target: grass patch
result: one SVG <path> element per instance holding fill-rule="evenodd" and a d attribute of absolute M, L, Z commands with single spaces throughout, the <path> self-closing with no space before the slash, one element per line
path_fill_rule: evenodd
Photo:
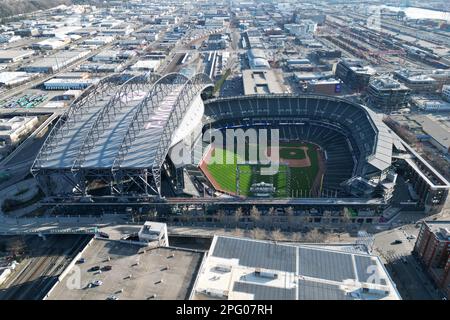
<path fill-rule="evenodd" d="M 216 163 L 209 162 L 206 168 L 222 189 L 236 194 L 236 181 L 238 165 L 240 172 L 240 184 L 239 182 L 240 195 L 251 196 L 250 192 L 250 188 L 253 183 L 265 182 L 273 184 L 276 190 L 276 197 L 288 197 L 295 196 L 302 197 L 308 196 L 318 172 L 318 157 L 315 145 L 304 143 L 289 143 L 280 145 L 280 157 L 287 159 L 303 159 L 307 156 L 303 150 L 295 149 L 288 149 L 282 147 L 295 147 L 304 146 L 308 147 L 308 155 L 311 161 L 311 166 L 300 168 L 292 167 L 288 169 L 287 165 L 281 164 L 280 163 L 278 173 L 274 175 L 263 175 L 259 174 L 262 165 L 238 164 L 238 160 L 242 161 L 237 154 L 227 150 L 219 148 L 215 149 L 211 156 L 212 160 L 216 159 Z M 290 174 L 290 180 L 288 181 L 288 170 Z M 290 190 L 288 190 L 288 182 L 290 183 Z"/>

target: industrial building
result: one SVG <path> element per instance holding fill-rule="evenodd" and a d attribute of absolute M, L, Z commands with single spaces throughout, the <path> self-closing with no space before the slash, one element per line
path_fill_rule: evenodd
<path fill-rule="evenodd" d="M 23 72 L 0 72 L 0 86 L 13 87 L 13 86 L 22 84 L 29 81 L 33 76 L 34 75 L 29 73 Z"/>
<path fill-rule="evenodd" d="M 59 38 L 49 38 L 51 39 L 46 39 L 36 43 L 32 44 L 32 48 L 36 50 L 54 50 L 62 48 L 68 44 L 70 43 L 70 38 L 61 39 Z"/>
<path fill-rule="evenodd" d="M 98 36 L 93 38 L 84 40 L 84 44 L 88 45 L 92 45 L 99 46 L 107 44 L 113 42 L 115 39 L 115 37 L 111 36 Z"/>
<path fill-rule="evenodd" d="M 243 70 L 242 74 L 242 78 L 244 87 L 244 95 L 261 94 L 279 94 L 283 93 L 280 85 L 273 70 Z"/>
<path fill-rule="evenodd" d="M 96 83 L 100 80 L 96 79 L 76 78 L 69 79 L 71 78 L 54 78 L 44 82 L 44 86 L 45 90 L 81 90 L 85 89 L 91 85 Z"/>
<path fill-rule="evenodd" d="M 337 63 L 335 70 L 335 75 L 339 78 L 347 85 L 352 89 L 357 91 L 361 91 L 367 88 L 370 79 L 376 72 L 376 70 L 369 66 L 364 64 L 363 60 L 347 59 L 343 59 Z"/>
<path fill-rule="evenodd" d="M 138 60 L 134 65 L 129 68 L 134 71 L 143 72 L 147 71 L 154 72 L 158 69 L 161 63 L 161 61 L 159 60 Z"/>
<path fill-rule="evenodd" d="M 372 78 L 367 89 L 367 101 L 369 105 L 380 110 L 385 113 L 390 113 L 398 110 L 402 108 L 407 107 L 410 97 L 411 90 L 406 86 L 391 78 L 388 77 Z"/>
<path fill-rule="evenodd" d="M 250 49 L 247 54 L 248 56 L 249 64 L 251 69 L 266 69 L 270 68 L 269 61 L 268 63 L 267 57 L 264 51 L 260 49 Z"/>
<path fill-rule="evenodd" d="M 75 50 L 73 51 L 64 51 L 53 54 L 36 60 L 30 64 L 23 67 L 22 66 L 22 70 L 27 72 L 34 73 L 52 73 L 84 57 L 90 53 L 90 50 Z"/>
<path fill-rule="evenodd" d="M 419 71 L 413 71 L 405 69 L 401 69 L 403 70 L 393 71 L 394 78 L 401 82 L 405 85 L 410 89 L 412 93 L 431 93 L 436 91 L 438 87 L 438 84 L 436 80 L 427 74 L 423 73 Z"/>
<path fill-rule="evenodd" d="M 314 67 L 309 59 L 288 59 L 286 62 L 287 68 L 292 71 L 307 71 L 311 72 L 314 68 Z"/>
<path fill-rule="evenodd" d="M 6 118 L 0 118 L 0 154 L 4 154 L 8 152 L 15 146 L 25 137 L 33 131 L 38 125 L 39 121 L 37 116 L 31 117 L 26 117 L 16 116 L 8 119 Z"/>
<path fill-rule="evenodd" d="M 117 61 L 118 59 L 119 52 L 115 50 L 104 50 L 91 58 L 91 61 L 96 62 L 100 62 L 107 63 Z"/>
<path fill-rule="evenodd" d="M 426 269 L 439 289 L 450 299 L 450 221 L 426 221 L 422 223 L 421 228 L 414 247 L 413 253 L 419 260 Z"/>
<path fill-rule="evenodd" d="M 376 300 L 400 300 L 401 297 L 379 257 L 369 254 L 362 249 L 359 250 L 353 247 L 328 247 L 324 245 L 298 245 L 223 236 L 215 236 L 207 255 L 200 269 L 192 294 L 192 300 L 218 299 L 223 300 Z"/>
<path fill-rule="evenodd" d="M 88 63 L 83 63 L 79 66 L 79 70 L 88 72 L 93 73 L 116 73 L 120 72 L 124 70 L 124 64 L 122 63 L 100 63 L 86 62 Z"/>
<path fill-rule="evenodd" d="M 437 122 L 431 119 L 426 115 L 416 115 L 408 117 L 419 124 L 426 137 L 421 136 L 421 140 L 427 140 L 433 145 L 441 152 L 445 154 L 450 154 L 450 132 L 447 127 L 444 127 Z"/>
<path fill-rule="evenodd" d="M 25 58 L 28 57 L 32 56 L 35 52 L 32 50 L 0 50 L 0 63 L 9 63 L 16 62 Z"/>

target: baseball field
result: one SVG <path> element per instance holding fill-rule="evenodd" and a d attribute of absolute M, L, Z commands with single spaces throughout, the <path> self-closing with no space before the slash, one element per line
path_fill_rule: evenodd
<path fill-rule="evenodd" d="M 250 189 L 252 184 L 262 182 L 271 183 L 275 188 L 275 197 L 308 197 L 312 196 L 320 190 L 322 177 L 324 172 L 324 164 L 319 147 L 313 144 L 305 142 L 290 142 L 286 143 L 281 143 L 277 151 L 272 146 L 266 151 L 273 163 L 277 162 L 279 167 L 278 172 L 273 175 L 265 175 L 261 174 L 262 164 L 237 164 L 244 161 L 234 152 L 220 148 L 211 149 L 205 156 L 203 161 L 200 167 L 217 190 L 233 194 L 238 194 L 244 196 L 252 196 Z"/>

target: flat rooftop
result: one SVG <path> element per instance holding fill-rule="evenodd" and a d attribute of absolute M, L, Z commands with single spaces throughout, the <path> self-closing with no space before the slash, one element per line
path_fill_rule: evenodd
<path fill-rule="evenodd" d="M 244 91 L 245 95 L 258 94 L 279 94 L 283 93 L 283 92 L 274 72 L 275 71 L 269 70 L 243 70 L 243 77 Z"/>
<path fill-rule="evenodd" d="M 379 257 L 354 250 L 335 250 L 319 245 L 298 245 L 221 236 L 215 236 L 207 257 L 201 268 L 194 290 L 193 299 L 199 300 L 212 299 L 297 300 L 397 300 L 401 298 Z"/>
<path fill-rule="evenodd" d="M 139 300 L 156 299 L 161 300 L 188 299 L 204 254 L 203 252 L 186 250 L 177 248 L 163 247 L 152 249 L 139 245 L 104 239 L 94 239 L 90 246 L 88 246 L 82 256 L 87 261 L 75 265 L 80 268 L 81 281 L 78 289 L 67 285 L 74 273 L 70 272 L 54 289 L 49 296 L 48 300 L 104 300 L 113 295 L 120 300 Z M 102 267 L 107 265 L 111 266 L 112 270 L 100 273 L 88 271 L 91 267 L 98 266 Z M 98 279 L 104 283 L 98 287 L 87 288 L 88 284 Z"/>

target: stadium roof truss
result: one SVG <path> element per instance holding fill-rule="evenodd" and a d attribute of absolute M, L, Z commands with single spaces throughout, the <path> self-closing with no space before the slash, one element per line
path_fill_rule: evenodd
<path fill-rule="evenodd" d="M 50 133 L 32 166 L 31 172 L 47 195 L 88 195 L 91 187 L 87 184 L 95 181 L 104 186 L 109 186 L 110 194 L 121 195 L 136 192 L 150 194 L 161 194 L 161 167 L 168 153 L 174 133 L 182 121 L 190 105 L 203 90 L 213 85 L 210 79 L 206 74 L 198 74 L 190 78 L 178 73 L 174 73 L 163 76 L 151 73 L 137 75 L 129 74 L 121 74 L 105 77 L 97 84 L 90 87 L 77 99 L 72 103 L 68 110 L 59 120 Z"/>

